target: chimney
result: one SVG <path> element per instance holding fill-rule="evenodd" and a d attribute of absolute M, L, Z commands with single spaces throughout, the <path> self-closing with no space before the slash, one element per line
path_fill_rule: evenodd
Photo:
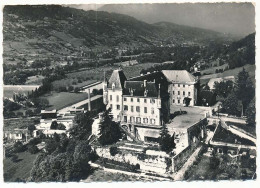
<path fill-rule="evenodd" d="M 88 89 L 88 96 L 89 102 L 88 107 L 88 111 L 91 111 L 91 102 L 90 89 Z"/>
<path fill-rule="evenodd" d="M 144 80 L 144 88 L 148 87 L 147 86 L 147 80 Z"/>

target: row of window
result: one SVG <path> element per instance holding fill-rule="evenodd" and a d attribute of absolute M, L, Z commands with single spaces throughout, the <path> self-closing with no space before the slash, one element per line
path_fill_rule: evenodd
<path fill-rule="evenodd" d="M 173 103 L 180 104 L 180 99 L 177 100 L 173 99 Z M 185 100 L 183 100 L 182 103 L 185 104 Z"/>
<path fill-rule="evenodd" d="M 147 103 L 148 101 L 152 104 L 155 103 L 155 99 L 147 99 L 145 98 L 143 99 L 144 103 Z M 116 97 L 116 101 L 119 102 L 120 99 L 118 98 L 120 98 L 118 94 Z M 110 101 L 114 100 L 113 99 L 113 97 L 111 94 L 110 96 Z M 130 102 L 134 102 L 134 98 L 130 98 Z M 137 97 L 136 102 L 140 102 L 140 98 L 138 98 Z M 124 97 L 124 98 L 125 103 L 128 99 L 129 98 Z"/>
<path fill-rule="evenodd" d="M 191 92 L 188 92 L 188 96 L 192 95 L 191 94 Z M 183 95 L 184 97 L 186 93 L 184 92 L 186 91 L 183 91 Z M 180 91 L 178 91 L 177 94 L 180 95 Z M 175 95 L 175 91 L 173 91 L 173 95 Z"/>
<path fill-rule="evenodd" d="M 140 106 L 136 106 L 134 109 L 134 106 L 130 106 L 130 109 L 128 105 L 124 105 L 123 108 L 124 106 L 124 111 L 126 111 L 130 110 L 132 112 L 136 112 L 134 111 L 139 112 L 140 112 L 140 108 L 141 110 Z M 144 113 L 148 113 L 148 108 L 146 107 L 142 108 L 145 110 L 143 111 Z M 116 105 L 116 110 L 120 110 L 120 105 Z M 151 108 L 151 114 L 154 114 L 154 108 Z M 110 108 L 113 109 L 113 106 L 114 105 L 110 104 Z"/>
<path fill-rule="evenodd" d="M 184 89 L 186 85 L 184 83 L 183 85 L 182 85 Z M 182 87 L 180 85 L 182 84 L 177 84 L 179 88 L 180 87 Z M 191 85 L 187 85 L 189 87 Z M 175 86 L 175 84 L 172 85 Z"/>
<path fill-rule="evenodd" d="M 151 117 L 150 122 L 148 118 L 135 117 L 131 116 L 130 117 L 126 116 L 122 117 L 124 118 L 123 121 L 127 123 L 127 122 L 130 123 L 142 123 L 146 124 L 150 123 L 151 124 L 155 124 L 155 119 L 152 119 Z M 120 117 L 120 116 L 117 117 L 119 121 Z"/>

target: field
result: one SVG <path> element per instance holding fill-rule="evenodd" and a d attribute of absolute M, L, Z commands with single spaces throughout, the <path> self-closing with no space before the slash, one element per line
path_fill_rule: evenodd
<path fill-rule="evenodd" d="M 49 109 L 54 109 L 59 110 L 63 108 L 71 105 L 75 103 L 79 102 L 88 98 L 88 94 L 86 93 L 75 93 L 63 92 L 57 93 L 55 92 L 51 94 L 47 94 L 42 97 L 45 98 L 49 101 L 50 106 Z"/>
<path fill-rule="evenodd" d="M 19 157 L 18 158 L 17 162 L 14 162 L 10 159 L 12 158 L 5 158 L 3 161 L 4 181 L 7 182 L 13 182 L 17 180 L 18 178 L 22 180 L 25 180 L 29 178 L 30 174 L 30 170 L 32 169 L 34 160 L 35 160 L 38 154 L 31 154 L 28 152 L 22 152 L 22 153 L 15 154 Z"/>
<path fill-rule="evenodd" d="M 82 83 L 78 83 L 78 79 L 76 78 L 65 78 L 67 79 L 57 80 L 52 83 L 53 87 L 54 90 L 58 90 L 59 87 L 64 87 L 73 86 L 75 89 L 75 87 L 79 87 L 80 89 L 80 87 L 88 85 L 93 83 L 97 81 L 95 80 L 90 80 L 82 81 Z M 74 84 L 75 83 L 77 84 Z"/>
<path fill-rule="evenodd" d="M 4 97 L 11 98 L 12 98 L 14 93 L 17 93 L 26 94 L 26 95 L 33 90 L 36 90 L 34 89 L 40 86 L 38 85 L 5 85 L 4 88 Z"/>
<path fill-rule="evenodd" d="M 88 70 L 81 71 L 67 74 L 67 77 L 70 78 L 80 78 L 84 80 L 88 80 L 88 79 L 92 80 L 103 81 L 104 79 L 104 71 L 106 71 L 106 77 L 109 78 L 113 70 L 120 68 L 117 66 L 109 66 L 107 67 L 100 67 Z M 122 67 L 123 70 L 127 78 L 128 78 L 140 75 L 140 71 L 143 69 L 146 69 L 155 65 L 157 65 L 154 63 L 142 63 L 144 64 L 140 64 L 128 67 Z"/>
<path fill-rule="evenodd" d="M 4 125 L 3 127 L 4 131 L 7 130 L 12 130 L 16 128 L 27 128 L 29 124 L 30 125 L 34 125 L 35 124 L 35 120 L 37 120 L 37 118 L 15 118 L 13 119 L 5 119 L 4 121 Z"/>
<path fill-rule="evenodd" d="M 243 67 L 239 67 L 239 68 L 232 69 L 222 72 L 224 73 L 219 73 L 207 75 L 201 76 L 200 80 L 201 82 L 201 84 L 205 84 L 212 78 L 216 78 L 230 76 L 235 76 L 235 78 L 236 78 L 239 72 L 242 71 Z M 254 85 L 255 85 L 255 65 L 245 65 L 244 67 L 247 72 L 248 72 L 251 79 Z"/>
<path fill-rule="evenodd" d="M 201 71 L 201 75 L 208 74 L 215 74 L 216 69 L 223 69 L 223 70 L 229 65 L 227 64 L 222 64 L 224 65 L 209 68 Z"/>

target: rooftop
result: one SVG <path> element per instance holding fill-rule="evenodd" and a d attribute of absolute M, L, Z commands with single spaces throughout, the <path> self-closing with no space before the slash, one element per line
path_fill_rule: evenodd
<path fill-rule="evenodd" d="M 115 84 L 115 89 L 123 89 L 124 85 L 124 83 L 127 79 L 125 75 L 122 70 L 114 70 L 108 82 L 108 88 L 112 88 L 112 84 Z"/>
<path fill-rule="evenodd" d="M 126 81 L 125 84 L 124 95 L 131 95 L 131 91 L 134 97 L 135 96 L 145 96 L 145 91 L 147 91 L 147 97 L 158 97 L 158 91 L 154 82 L 146 82 L 146 87 L 144 81 Z"/>
<path fill-rule="evenodd" d="M 179 82 L 183 83 L 190 82 L 196 82 L 196 78 L 191 74 L 188 71 L 184 70 L 162 70 L 162 72 L 165 76 L 169 82 L 179 83 Z"/>
<path fill-rule="evenodd" d="M 171 112 L 178 110 L 185 111 L 187 112 L 187 114 L 179 115 L 173 118 L 170 123 L 167 124 L 167 126 L 169 130 L 174 129 L 187 129 L 196 123 L 205 118 L 205 114 L 206 110 L 202 108 L 198 107 L 187 107 L 174 105 L 171 109 Z"/>

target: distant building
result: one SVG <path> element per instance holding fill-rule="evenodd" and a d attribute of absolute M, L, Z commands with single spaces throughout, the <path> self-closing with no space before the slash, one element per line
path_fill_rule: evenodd
<path fill-rule="evenodd" d="M 29 133 L 28 129 L 20 129 L 16 128 L 18 129 L 4 131 L 4 138 L 8 140 L 21 141 L 23 140 L 26 141 L 29 135 Z"/>
<path fill-rule="evenodd" d="M 210 89 L 210 90 L 214 90 L 215 88 L 214 89 L 215 82 L 218 82 L 219 83 L 223 81 L 225 82 L 229 80 L 235 82 L 235 77 L 233 76 L 226 76 L 228 77 L 218 78 L 211 78 L 208 83 L 208 85 Z"/>
<path fill-rule="evenodd" d="M 170 94 L 170 98 L 171 104 L 193 106 L 197 104 L 198 93 L 197 93 L 199 86 L 198 78 L 197 80 L 192 74 L 185 70 L 163 70 L 162 72 L 165 76 L 169 82 L 168 91 Z"/>

